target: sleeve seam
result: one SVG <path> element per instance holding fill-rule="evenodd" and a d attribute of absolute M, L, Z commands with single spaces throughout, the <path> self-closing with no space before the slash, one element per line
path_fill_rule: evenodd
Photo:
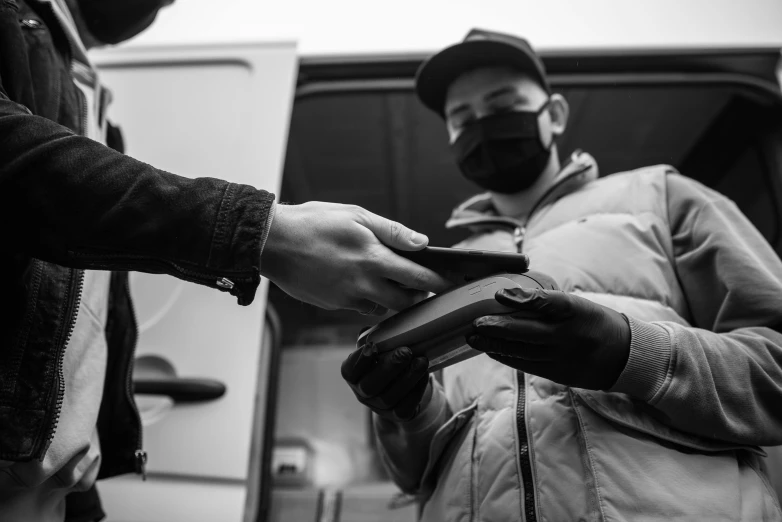
<path fill-rule="evenodd" d="M 230 210 L 231 204 L 236 186 L 232 183 L 227 183 L 220 204 L 210 246 L 209 256 L 207 260 L 207 268 L 212 266 L 214 253 L 222 247 L 224 241 L 227 216 Z"/>
<path fill-rule="evenodd" d="M 655 405 L 661 401 L 667 393 L 673 380 L 673 374 L 676 363 L 677 355 L 674 344 L 674 336 L 672 330 L 659 322 L 652 322 L 650 323 L 663 329 L 667 332 L 670 345 L 670 356 L 666 370 L 665 376 L 663 381 L 656 393 L 652 396 L 648 402 L 651 405 Z"/>

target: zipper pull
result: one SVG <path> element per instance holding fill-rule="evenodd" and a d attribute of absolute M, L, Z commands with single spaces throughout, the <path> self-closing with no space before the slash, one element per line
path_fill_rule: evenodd
<path fill-rule="evenodd" d="M 146 481 L 147 478 L 146 467 L 148 456 L 147 452 L 139 449 L 135 451 L 136 473 L 142 475 L 142 480 Z"/>
<path fill-rule="evenodd" d="M 221 288 L 225 289 L 230 290 L 234 288 L 234 283 L 230 280 L 224 277 L 216 281 L 216 285 Z"/>
<path fill-rule="evenodd" d="M 516 228 L 513 233 L 513 241 L 516 248 L 517 253 L 521 253 L 526 233 L 526 227 L 521 226 Z"/>

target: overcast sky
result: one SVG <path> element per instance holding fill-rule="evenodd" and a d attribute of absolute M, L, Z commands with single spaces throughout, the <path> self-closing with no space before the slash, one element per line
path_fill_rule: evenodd
<path fill-rule="evenodd" d="M 782 0 L 388 0 L 382 3 L 375 0 L 221 0 L 179 0 L 163 11 L 148 31 L 125 45 L 296 40 L 301 54 L 361 53 L 435 50 L 458 40 L 472 27 L 501 30 L 526 36 L 534 46 L 543 49 L 582 47 L 634 47 L 782 45 Z"/>

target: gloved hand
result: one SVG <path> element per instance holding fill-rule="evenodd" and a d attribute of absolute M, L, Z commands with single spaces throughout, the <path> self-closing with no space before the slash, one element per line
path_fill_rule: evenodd
<path fill-rule="evenodd" d="M 623 314 L 580 297 L 559 291 L 535 289 L 510 289 L 497 292 L 495 299 L 500 303 L 518 311 L 508 315 L 485 316 L 473 321 L 478 333 L 467 337 L 470 346 L 511 367 L 567 386 L 598 390 L 608 390 L 616 381 L 626 365 L 630 349 L 630 329 L 628 320 Z"/>
<path fill-rule="evenodd" d="M 389 352 L 379 354 L 375 345 L 368 345 L 348 355 L 341 368 L 342 377 L 347 381 L 359 402 L 365 405 L 378 415 L 392 421 L 404 421 L 412 419 L 431 399 L 432 392 L 428 375 L 428 360 L 424 357 L 414 357 L 409 348 L 401 347 Z"/>

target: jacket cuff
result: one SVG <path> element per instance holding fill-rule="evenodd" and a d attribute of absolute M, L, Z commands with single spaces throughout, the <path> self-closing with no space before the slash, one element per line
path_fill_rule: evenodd
<path fill-rule="evenodd" d="M 389 429 L 393 426 L 397 427 L 407 434 L 414 434 L 426 431 L 439 422 L 442 416 L 445 414 L 447 403 L 444 396 L 439 387 L 436 386 L 431 375 L 429 377 L 429 384 L 431 392 L 431 397 L 426 404 L 422 406 L 418 414 L 411 419 L 406 421 L 393 421 L 377 416 L 376 417 L 379 428 Z"/>
<path fill-rule="evenodd" d="M 666 381 L 670 364 L 672 351 L 670 334 L 664 327 L 655 324 L 637 320 L 628 316 L 631 334 L 630 352 L 627 364 L 614 385 L 609 391 L 614 392 L 625 393 L 643 401 L 650 402 L 656 395 Z"/>
<path fill-rule="evenodd" d="M 273 201 L 272 202 L 268 212 L 268 216 L 266 222 L 262 231 L 260 251 L 261 260 L 259 263 L 259 269 L 262 264 L 263 252 L 272 224 L 275 215 L 277 203 Z"/>

